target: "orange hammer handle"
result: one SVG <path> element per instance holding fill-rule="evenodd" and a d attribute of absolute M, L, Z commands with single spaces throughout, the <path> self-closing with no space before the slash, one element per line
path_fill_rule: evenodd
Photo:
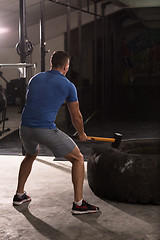
<path fill-rule="evenodd" d="M 89 136 L 87 137 L 89 141 L 90 140 L 101 141 L 106 142 L 115 142 L 115 139 L 114 138 L 110 138 L 98 137 Z"/>

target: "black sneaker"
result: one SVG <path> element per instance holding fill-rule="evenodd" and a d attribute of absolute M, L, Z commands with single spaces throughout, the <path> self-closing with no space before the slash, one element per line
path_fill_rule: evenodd
<path fill-rule="evenodd" d="M 95 213 L 99 211 L 99 207 L 94 206 L 88 203 L 84 200 L 83 199 L 82 204 L 81 206 L 76 205 L 73 201 L 72 213 L 73 214 L 77 214 L 75 215 L 82 214 Z"/>
<path fill-rule="evenodd" d="M 18 206 L 25 202 L 27 202 L 31 201 L 31 197 L 29 197 L 26 193 L 25 191 L 24 193 L 21 197 L 16 194 L 17 195 L 14 195 L 13 201 L 13 205 L 16 206 Z"/>

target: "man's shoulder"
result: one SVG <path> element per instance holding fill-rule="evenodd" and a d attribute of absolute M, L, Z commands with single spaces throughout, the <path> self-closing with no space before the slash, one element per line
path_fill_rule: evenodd
<path fill-rule="evenodd" d="M 45 72 L 40 72 L 36 74 L 30 79 L 32 80 L 36 78 L 38 78 L 42 76 Z"/>

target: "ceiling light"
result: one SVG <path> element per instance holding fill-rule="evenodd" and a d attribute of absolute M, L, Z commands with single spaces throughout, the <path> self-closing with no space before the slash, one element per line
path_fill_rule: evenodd
<path fill-rule="evenodd" d="M 9 32 L 9 29 L 7 28 L 1 28 L 0 26 L 0 34 L 4 34 Z"/>

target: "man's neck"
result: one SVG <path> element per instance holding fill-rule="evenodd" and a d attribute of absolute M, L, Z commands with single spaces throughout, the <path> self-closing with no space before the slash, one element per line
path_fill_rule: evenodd
<path fill-rule="evenodd" d="M 51 70 L 59 71 L 63 76 L 64 74 L 63 69 L 59 68 L 51 68 Z"/>

